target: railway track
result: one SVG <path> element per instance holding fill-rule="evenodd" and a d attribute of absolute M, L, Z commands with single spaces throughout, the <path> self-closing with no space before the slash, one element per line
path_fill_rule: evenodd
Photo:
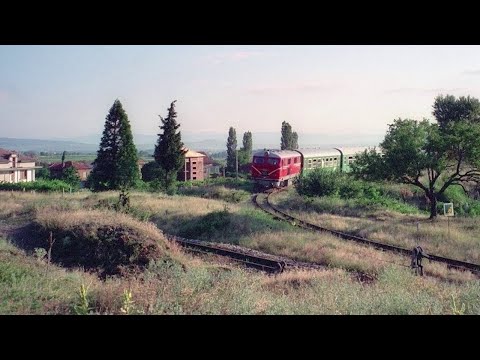
<path fill-rule="evenodd" d="M 268 197 L 285 189 L 280 189 L 253 195 L 253 201 L 256 206 L 262 210 L 281 220 L 290 222 L 292 225 L 309 230 L 332 234 L 345 240 L 348 240 L 367 245 L 383 251 L 388 251 L 398 253 L 410 257 L 412 254 L 412 250 L 388 244 L 382 243 L 372 240 L 354 235 L 330 229 L 307 222 L 292 216 L 272 205 Z M 470 271 L 480 276 L 480 265 L 448 258 L 436 255 L 428 254 L 430 260 L 441 263 L 447 264 L 447 267 Z M 258 201 L 259 194 L 263 199 L 265 201 Z"/>
<path fill-rule="evenodd" d="M 278 273 L 283 271 L 287 265 L 286 262 L 277 258 L 257 255 L 233 249 L 228 249 L 221 246 L 207 243 L 202 241 L 182 238 L 175 236 L 169 236 L 169 239 L 174 241 L 183 247 L 193 252 L 205 254 L 213 254 L 227 257 L 248 267 L 271 273 Z"/>
<path fill-rule="evenodd" d="M 328 268 L 324 265 L 315 263 L 297 261 L 283 257 L 265 253 L 251 249 L 229 244 L 214 244 L 203 241 L 183 238 L 171 235 L 167 235 L 168 239 L 175 242 L 189 251 L 201 254 L 213 254 L 227 257 L 247 267 L 252 268 L 270 273 L 280 273 L 287 270 L 301 269 L 316 270 Z M 358 281 L 364 283 L 370 283 L 376 279 L 370 274 L 358 271 L 349 271 L 352 277 Z"/>

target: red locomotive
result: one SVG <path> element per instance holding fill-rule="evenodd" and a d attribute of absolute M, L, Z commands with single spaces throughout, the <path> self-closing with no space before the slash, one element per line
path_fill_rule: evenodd
<path fill-rule="evenodd" d="M 253 153 L 253 160 L 251 166 L 251 173 L 252 177 L 258 184 L 266 186 L 274 186 L 278 187 L 283 186 L 287 186 L 291 184 L 294 177 L 300 174 L 302 161 L 300 152 L 287 150 L 266 150 Z"/>

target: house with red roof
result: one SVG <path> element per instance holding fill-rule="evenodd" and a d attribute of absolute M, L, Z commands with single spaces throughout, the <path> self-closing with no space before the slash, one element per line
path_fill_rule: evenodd
<path fill-rule="evenodd" d="M 93 166 L 85 162 L 78 162 L 66 161 L 63 163 L 53 163 L 49 166 L 49 170 L 52 177 L 56 178 L 60 177 L 64 170 L 65 169 L 72 167 L 75 169 L 81 181 L 86 181 L 88 176 L 92 170 Z"/>
<path fill-rule="evenodd" d="M 35 181 L 35 169 L 40 169 L 41 167 L 35 165 L 35 159 L 30 158 L 19 154 L 15 151 L 0 148 L 0 182 L 14 183 Z"/>

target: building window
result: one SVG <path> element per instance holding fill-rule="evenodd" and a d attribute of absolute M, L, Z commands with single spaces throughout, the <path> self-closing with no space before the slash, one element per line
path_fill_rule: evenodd
<path fill-rule="evenodd" d="M 196 180 L 196 177 L 191 178 L 194 180 Z"/>
<path fill-rule="evenodd" d="M 193 170 L 196 170 L 196 167 L 193 167 Z"/>

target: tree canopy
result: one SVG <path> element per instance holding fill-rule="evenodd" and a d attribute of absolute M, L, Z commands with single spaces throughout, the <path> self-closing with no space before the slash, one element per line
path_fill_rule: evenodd
<path fill-rule="evenodd" d="M 453 97 L 447 96 L 446 98 L 438 97 L 435 102 L 433 113 L 436 117 L 437 123 L 431 123 L 427 120 L 419 121 L 408 119 L 398 119 L 391 124 L 383 141 L 380 145 L 381 153 L 376 150 L 366 151 L 352 164 L 353 173 L 358 177 L 373 180 L 382 180 L 397 181 L 416 186 L 422 189 L 430 202 L 430 218 L 435 218 L 437 214 L 437 199 L 450 185 L 458 185 L 464 187 L 466 182 L 480 182 L 480 124 L 473 115 L 464 116 L 465 112 L 457 112 L 458 101 Z M 468 104 L 476 104 L 479 100 L 466 97 Z"/>
<path fill-rule="evenodd" d="M 139 178 L 137 150 L 133 141 L 133 137 L 128 117 L 122 106 L 121 102 L 117 99 L 110 109 L 106 119 L 102 138 L 94 165 L 89 181 L 90 185 L 95 191 L 112 190 L 133 186 Z"/>
<path fill-rule="evenodd" d="M 450 122 L 463 122 L 474 123 L 480 121 L 480 103 L 478 99 L 469 96 L 465 97 L 460 97 L 457 99 L 452 95 L 447 95 L 445 96 L 441 95 L 436 97 L 433 107 L 433 114 L 441 128 L 445 128 Z"/>

